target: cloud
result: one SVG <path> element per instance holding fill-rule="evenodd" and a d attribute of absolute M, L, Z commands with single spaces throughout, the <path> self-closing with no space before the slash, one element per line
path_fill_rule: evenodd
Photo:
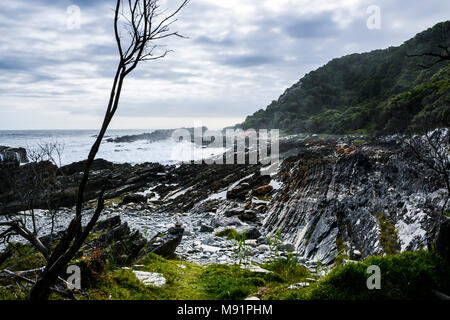
<path fill-rule="evenodd" d="M 194 0 L 182 11 L 172 28 L 189 39 L 167 39 L 159 43 L 173 50 L 165 59 L 143 63 L 126 79 L 117 118 L 113 124 L 119 127 L 133 124 L 133 117 L 140 126 L 142 117 L 157 117 L 159 126 L 171 127 L 174 119 L 222 118 L 225 125 L 265 107 L 305 74 L 334 58 L 355 52 L 363 52 L 400 44 L 422 30 L 448 18 L 450 2 L 443 0 L 408 3 L 399 0 L 385 1 L 361 0 L 279 0 L 275 1 L 237 0 Z M 116 1 L 108 0 L 33 0 L 3 0 L 0 15 L 0 31 L 2 38 L 0 45 L 0 129 L 18 129 L 49 126 L 56 128 L 66 126 L 83 128 L 99 122 L 108 98 L 118 59 L 117 49 L 113 34 L 113 8 Z M 366 26 L 368 5 L 380 5 L 382 24 L 381 30 L 368 30 Z M 81 29 L 68 30 L 67 25 L 70 13 L 66 10 L 72 4 L 81 8 Z M 172 9 L 180 2 L 161 0 L 161 7 Z M 34 113 L 33 121 L 21 121 L 29 118 L 30 111 Z"/>

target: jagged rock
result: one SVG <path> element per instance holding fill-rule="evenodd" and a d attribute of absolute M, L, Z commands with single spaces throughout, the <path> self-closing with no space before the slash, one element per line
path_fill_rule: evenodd
<path fill-rule="evenodd" d="M 338 254 L 337 242 L 345 242 L 356 252 L 360 252 L 360 258 L 384 253 L 384 244 L 381 240 L 380 213 L 384 214 L 392 230 L 398 230 L 387 238 L 399 242 L 390 244 L 402 251 L 426 248 L 428 241 L 433 238 L 434 214 L 443 203 L 446 192 L 442 192 L 444 186 L 441 179 L 432 171 L 423 166 L 405 146 L 392 139 L 388 141 L 375 138 L 355 148 L 349 141 L 347 148 L 342 149 L 342 156 L 336 157 L 336 141 L 296 142 L 297 154 L 284 160 L 276 179 L 286 187 L 278 191 L 267 208 L 263 228 L 272 235 L 281 230 L 282 240 L 294 244 L 299 253 L 309 259 L 331 263 Z M 351 147 L 355 150 L 346 150 Z"/>
<path fill-rule="evenodd" d="M 4 146 L 0 146 L 0 163 L 6 163 L 10 162 L 14 163 L 28 163 L 29 161 L 28 159 L 26 150 L 23 148 L 12 148 Z"/>
<path fill-rule="evenodd" d="M 178 223 L 175 227 L 169 229 L 166 234 L 158 234 L 151 240 L 149 242 L 143 250 L 147 253 L 154 253 L 166 258 L 171 258 L 175 253 L 176 248 L 180 243 L 182 239 L 184 230 Z"/>
<path fill-rule="evenodd" d="M 104 231 L 112 228 L 117 226 L 121 224 L 121 220 L 120 216 L 114 216 L 114 217 L 99 221 L 96 225 L 93 230 L 93 232 Z"/>

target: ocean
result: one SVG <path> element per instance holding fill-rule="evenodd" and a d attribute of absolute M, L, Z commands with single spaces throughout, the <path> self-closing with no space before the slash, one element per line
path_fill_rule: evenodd
<path fill-rule="evenodd" d="M 171 139 L 154 142 L 150 142 L 145 140 L 128 143 L 115 143 L 107 142 L 106 139 L 127 135 L 134 135 L 153 132 L 155 130 L 107 130 L 96 158 L 101 158 L 116 163 L 126 163 L 135 164 L 147 162 L 152 162 L 164 164 L 176 164 L 185 161 L 202 159 L 225 152 L 223 148 L 202 148 L 190 142 L 176 142 Z M 64 146 L 60 164 L 65 165 L 78 161 L 81 161 L 86 159 L 97 134 L 99 130 L 9 130 L 5 131 L 0 130 L 0 146 L 17 147 L 22 147 L 28 150 L 32 150 L 37 148 L 38 144 L 49 142 L 56 142 Z"/>

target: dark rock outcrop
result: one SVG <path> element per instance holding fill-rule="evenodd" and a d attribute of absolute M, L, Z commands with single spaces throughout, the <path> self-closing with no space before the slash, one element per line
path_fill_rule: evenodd
<path fill-rule="evenodd" d="M 264 222 L 265 230 L 272 234 L 280 230 L 284 241 L 294 244 L 299 253 L 307 258 L 328 263 L 332 262 L 343 247 L 348 247 L 349 252 L 356 250 L 361 252 L 361 258 L 382 253 L 389 248 L 397 248 L 402 251 L 426 248 L 432 237 L 435 216 L 447 195 L 442 180 L 433 172 L 415 160 L 410 151 L 399 143 L 375 140 L 343 147 L 339 143 L 321 141 L 304 143 L 303 147 L 299 145 L 298 156 L 291 156 L 283 162 L 277 178 L 283 185 L 267 208 L 267 217 Z"/>
<path fill-rule="evenodd" d="M 12 148 L 4 146 L 0 146 L 0 163 L 16 162 L 21 163 L 28 163 L 29 161 L 27 157 L 27 153 L 25 149 L 23 148 Z"/>
<path fill-rule="evenodd" d="M 178 224 L 171 228 L 164 234 L 157 234 L 147 245 L 144 250 L 147 253 L 154 253 L 166 258 L 170 258 L 174 256 L 176 248 L 180 243 L 183 237 L 184 229 L 182 226 Z"/>

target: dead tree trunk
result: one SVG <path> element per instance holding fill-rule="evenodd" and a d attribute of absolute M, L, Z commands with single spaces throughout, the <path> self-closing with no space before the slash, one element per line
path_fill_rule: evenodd
<path fill-rule="evenodd" d="M 159 7 L 159 0 L 117 0 L 115 11 L 114 29 L 120 57 L 103 123 L 97 138 L 92 146 L 85 165 L 82 180 L 79 186 L 75 216 L 62 239 L 51 255 L 43 274 L 32 288 L 29 296 L 29 300 L 45 300 L 49 298 L 51 290 L 59 275 L 63 274 L 66 266 L 80 248 L 94 226 L 103 209 L 103 191 L 100 195 L 95 212 L 88 224 L 83 231 L 81 224 L 82 220 L 82 211 L 84 200 L 84 194 L 88 183 L 90 170 L 107 129 L 118 107 L 124 80 L 136 67 L 140 61 L 154 60 L 165 57 L 169 50 L 163 50 L 159 55 L 156 51 L 159 47 L 154 41 L 173 36 L 182 37 L 176 32 L 169 32 L 169 26 L 176 20 L 172 19 L 182 8 L 186 6 L 189 0 L 184 0 L 178 8 L 168 16 L 162 17 Z M 129 35 L 128 41 L 129 45 L 125 47 L 122 46 L 123 39 L 119 31 L 120 25 L 124 26 Z"/>

